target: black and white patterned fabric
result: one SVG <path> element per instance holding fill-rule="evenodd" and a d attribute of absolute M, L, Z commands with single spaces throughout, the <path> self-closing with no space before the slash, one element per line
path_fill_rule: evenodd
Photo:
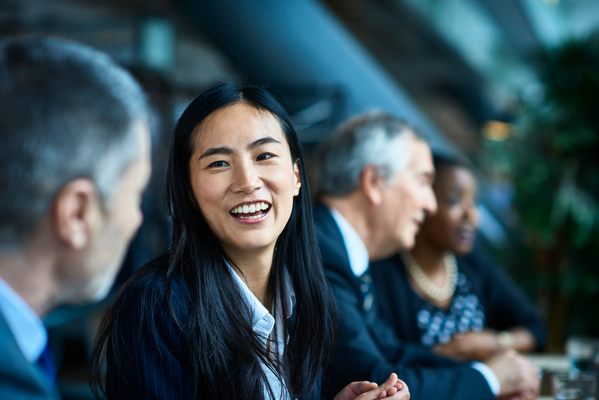
<path fill-rule="evenodd" d="M 421 344 L 428 347 L 449 342 L 454 335 L 470 331 L 481 331 L 485 325 L 485 317 L 484 308 L 478 297 L 472 290 L 472 284 L 463 273 L 458 272 L 456 290 L 451 305 L 448 310 L 442 310 L 438 308 L 417 296 L 415 298 L 419 311 L 416 313 L 417 323 L 422 332 L 420 339 Z"/>

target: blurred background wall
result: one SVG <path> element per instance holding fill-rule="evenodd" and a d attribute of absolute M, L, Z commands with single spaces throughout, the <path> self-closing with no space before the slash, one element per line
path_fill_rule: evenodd
<path fill-rule="evenodd" d="M 561 351 L 565 336 L 574 332 L 599 336 L 599 270 L 596 266 L 599 247 L 599 172 L 595 156 L 599 141 L 599 109 L 595 97 L 599 90 L 599 39 L 592 34 L 599 26 L 599 2 L 593 0 L 209 0 L 0 0 L 0 36 L 53 35 L 84 42 L 104 51 L 133 72 L 150 95 L 154 116 L 152 125 L 154 174 L 144 201 L 145 222 L 131 248 L 113 294 L 130 273 L 169 248 L 169 228 L 161 198 L 170 129 L 188 101 L 210 83 L 230 78 L 268 85 L 287 107 L 308 155 L 338 122 L 368 109 L 384 109 L 405 118 L 430 137 L 434 151 L 454 153 L 473 162 L 481 181 L 482 234 L 478 244 L 492 254 L 520 283 L 541 308 L 550 325 L 549 351 Z M 66 399 L 90 399 L 84 370 L 98 320 L 111 297 L 98 305 L 60 309 L 46 319 L 61 370 L 61 385 Z"/>

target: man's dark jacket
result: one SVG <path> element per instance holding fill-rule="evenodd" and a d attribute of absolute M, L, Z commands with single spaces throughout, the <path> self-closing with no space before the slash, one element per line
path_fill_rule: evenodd
<path fill-rule="evenodd" d="M 60 400 L 57 386 L 50 383 L 42 371 L 37 365 L 33 365 L 28 362 L 22 352 L 3 314 L 0 312 L 0 399 L 13 400 Z"/>
<path fill-rule="evenodd" d="M 393 371 L 408 385 L 412 400 L 474 400 L 495 399 L 483 375 L 467 364 L 459 363 L 446 358 L 434 355 L 427 349 L 419 345 L 401 341 L 394 334 L 392 328 L 378 317 L 377 309 L 368 278 L 358 278 L 352 272 L 341 232 L 329 211 L 323 204 L 317 204 L 314 208 L 314 213 L 317 235 L 324 263 L 325 271 L 338 305 L 340 317 L 337 338 L 330 366 L 324 375 L 329 394 L 334 394 L 350 382 L 366 380 L 382 384 Z"/>

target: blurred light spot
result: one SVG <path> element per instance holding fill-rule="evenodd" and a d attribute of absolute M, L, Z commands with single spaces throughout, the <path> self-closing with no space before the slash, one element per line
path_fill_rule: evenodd
<path fill-rule="evenodd" d="M 508 123 L 499 121 L 489 120 L 483 124 L 482 129 L 482 134 L 485 139 L 496 141 L 503 141 L 507 139 L 511 134 L 513 130 L 513 125 Z"/>
<path fill-rule="evenodd" d="M 174 66 L 176 57 L 176 36 L 174 27 L 169 20 L 159 17 L 148 17 L 141 22 L 140 29 L 140 47 L 139 51 L 140 63 L 145 67 L 152 70 L 162 71 L 166 71 L 170 69 Z"/>

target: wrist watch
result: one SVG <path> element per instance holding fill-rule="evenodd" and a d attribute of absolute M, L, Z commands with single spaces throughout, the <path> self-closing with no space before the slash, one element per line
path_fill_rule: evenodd
<path fill-rule="evenodd" d="M 509 331 L 505 330 L 498 332 L 496 336 L 496 339 L 499 344 L 503 349 L 507 349 L 512 348 L 515 342 L 515 337 L 513 333 Z"/>

